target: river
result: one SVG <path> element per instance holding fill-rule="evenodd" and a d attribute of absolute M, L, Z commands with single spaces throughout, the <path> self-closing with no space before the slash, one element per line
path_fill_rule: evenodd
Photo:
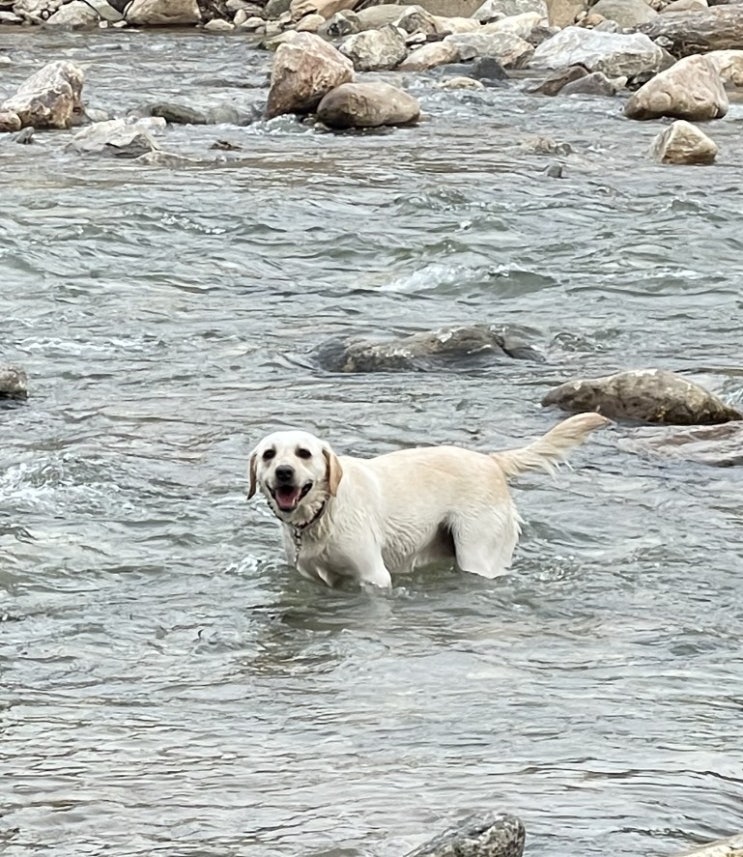
<path fill-rule="evenodd" d="M 633 430 L 619 426 L 593 436 L 556 478 L 529 474 L 513 489 L 526 525 L 512 574 L 491 583 L 444 568 L 398 578 L 391 593 L 331 591 L 302 579 L 282 561 L 276 524 L 259 498 L 246 502 L 246 463 L 252 445 L 269 430 L 294 425 L 316 431 L 342 452 L 369 455 L 411 444 L 449 442 L 493 450 L 544 433 L 560 416 L 538 406 L 547 388 L 570 377 L 652 365 L 691 373 L 740 402 L 742 107 L 709 127 L 722 152 L 714 168 L 660 168 L 646 154 L 660 124 L 624 121 L 620 99 L 536 97 L 516 85 L 477 92 L 439 91 L 435 74 L 407 78 L 427 117 L 419 127 L 366 135 L 325 135 L 285 118 L 246 127 L 171 127 L 159 144 L 187 159 L 168 168 L 66 150 L 72 132 L 37 133 L 33 146 L 0 141 L 2 361 L 23 364 L 31 377 L 28 403 L 0 409 L 0 711 L 3 794 L 0 834 L 7 857 L 302 855 L 306 857 L 397 857 L 471 811 L 502 808 L 523 817 L 531 857 L 673 855 L 692 843 L 739 831 L 743 793 L 743 481 L 740 470 L 630 452 L 619 442 Z M 264 98 L 270 58 L 236 37 L 180 32 L 66 34 L 4 29 L 0 35 L 5 93 L 50 59 L 67 58 L 85 66 L 87 103 L 119 115 L 155 100 L 254 105 Z M 380 336 L 472 322 L 520 325 L 546 362 L 510 361 L 438 372 L 338 376 L 319 369 L 313 351 L 330 337 Z M 571 145 L 572 154 L 535 154 L 538 136 Z M 227 153 L 209 148 L 218 139 L 240 147 Z M 559 160 L 563 178 L 544 172 Z"/>

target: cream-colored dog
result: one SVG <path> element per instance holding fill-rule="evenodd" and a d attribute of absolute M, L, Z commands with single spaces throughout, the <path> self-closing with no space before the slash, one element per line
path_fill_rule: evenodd
<path fill-rule="evenodd" d="M 392 574 L 438 560 L 455 560 L 460 569 L 492 579 L 508 570 L 520 531 L 520 520 L 507 485 L 508 478 L 531 468 L 551 470 L 592 431 L 609 422 L 597 413 L 583 413 L 564 420 L 539 439 L 522 448 L 486 454 L 451 446 L 425 447 L 400 450 L 369 459 L 346 456 L 338 457 L 327 443 L 304 431 L 279 431 L 262 439 L 250 456 L 248 498 L 259 488 L 282 525 L 288 561 L 305 576 L 333 586 L 342 578 L 389 588 Z"/>

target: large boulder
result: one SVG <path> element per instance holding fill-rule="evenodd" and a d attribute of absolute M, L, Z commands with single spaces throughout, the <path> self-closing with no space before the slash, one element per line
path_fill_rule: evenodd
<path fill-rule="evenodd" d="M 454 44 L 444 41 L 438 41 L 423 45 L 410 53 L 405 61 L 398 67 L 400 71 L 418 71 L 432 68 L 441 65 L 458 62 L 460 58 L 459 50 Z"/>
<path fill-rule="evenodd" d="M 665 116 L 695 121 L 704 121 L 723 117 L 728 111 L 729 102 L 720 76 L 714 63 L 702 55 L 694 55 L 682 59 L 669 68 L 649 80 L 628 99 L 624 110 L 625 116 L 632 119 L 645 120 Z"/>
<path fill-rule="evenodd" d="M 687 425 L 714 424 L 743 419 L 743 415 L 701 386 L 675 373 L 656 369 L 627 371 L 604 377 L 573 380 L 550 390 L 542 399 L 542 406 L 555 405 L 568 412 L 597 411 L 610 418 L 645 423 Z"/>
<path fill-rule="evenodd" d="M 458 50 L 463 61 L 480 57 L 494 57 L 506 68 L 522 68 L 528 63 L 534 52 L 534 47 L 529 43 L 515 34 L 507 32 L 474 32 L 468 33 L 453 34 L 445 37 L 444 41 L 454 45 Z"/>
<path fill-rule="evenodd" d="M 600 15 L 606 19 L 614 21 L 623 28 L 632 29 L 640 25 L 645 24 L 655 19 L 658 13 L 643 0 L 600 0 L 591 7 L 591 13 Z"/>
<path fill-rule="evenodd" d="M 483 324 L 443 328 L 439 330 L 416 333 L 405 337 L 385 341 L 363 340 L 332 340 L 320 347 L 317 356 L 322 366 L 330 371 L 352 373 L 410 371 L 426 371 L 444 368 L 450 365 L 478 367 L 502 359 L 527 359 L 541 361 L 542 355 L 526 343 L 522 331 Z"/>
<path fill-rule="evenodd" d="M 406 32 L 393 25 L 388 25 L 376 30 L 368 30 L 350 36 L 343 41 L 339 47 L 340 52 L 352 61 L 354 69 L 361 71 L 375 71 L 393 69 L 407 57 Z"/>
<path fill-rule="evenodd" d="M 342 130 L 352 128 L 365 128 L 411 124 L 420 117 L 420 107 L 416 99 L 404 91 L 384 82 L 364 82 L 362 83 L 346 83 L 336 88 L 324 96 L 317 109 L 317 116 L 325 125 L 333 129 Z"/>
<path fill-rule="evenodd" d="M 0 365 L 0 398 L 19 399 L 23 399 L 27 398 L 27 375 L 23 369 L 14 366 Z"/>
<path fill-rule="evenodd" d="M 724 84 L 728 84 L 735 87 L 743 87 L 743 50 L 721 50 L 710 52 L 706 54 L 707 59 L 712 62 L 716 69 Z"/>
<path fill-rule="evenodd" d="M 662 38 L 664 44 L 674 56 L 686 56 L 716 50 L 738 49 L 743 47 L 743 5 L 713 6 L 703 11 L 660 15 L 648 24 L 643 25 L 638 29 L 653 39 Z"/>
<path fill-rule="evenodd" d="M 307 113 L 313 111 L 325 95 L 336 87 L 353 80 L 354 73 L 351 61 L 319 36 L 308 33 L 298 33 L 292 40 L 279 45 L 274 59 L 265 117 L 269 118 L 288 113 Z"/>
<path fill-rule="evenodd" d="M 197 0 L 134 0 L 126 11 L 126 21 L 132 26 L 167 26 L 190 25 L 201 22 L 201 17 Z"/>
<path fill-rule="evenodd" d="M 73 0 L 59 8 L 46 22 L 46 26 L 70 29 L 85 29 L 97 27 L 101 19 L 97 11 L 84 0 Z"/>
<path fill-rule="evenodd" d="M 0 107 L 0 112 L 15 113 L 20 119 L 22 126 L 30 126 L 36 128 L 69 128 L 83 115 L 82 92 L 84 77 L 82 70 L 78 66 L 66 61 L 56 61 L 48 64 L 30 77 L 20 86 L 15 95 L 5 101 Z"/>
<path fill-rule="evenodd" d="M 664 56 L 662 49 L 646 36 L 638 33 L 628 34 L 611 33 L 569 26 L 537 46 L 529 67 L 552 70 L 583 64 L 589 71 L 601 71 L 609 77 L 625 76 L 630 77 L 645 73 L 656 73 L 662 67 Z"/>
<path fill-rule="evenodd" d="M 427 36 L 436 35 L 440 33 L 438 19 L 420 6 L 414 6 L 406 7 L 402 14 L 393 22 L 395 27 L 409 34 L 414 34 L 418 33 Z"/>
<path fill-rule="evenodd" d="M 698 128 L 685 120 L 676 120 L 656 137 L 652 144 L 651 151 L 655 158 L 662 163 L 696 165 L 707 165 L 713 163 L 718 153 L 718 148 L 714 141 Z"/>

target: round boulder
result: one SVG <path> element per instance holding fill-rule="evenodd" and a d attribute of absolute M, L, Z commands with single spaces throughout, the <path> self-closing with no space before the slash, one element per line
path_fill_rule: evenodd
<path fill-rule="evenodd" d="M 324 96 L 317 109 L 317 116 L 327 127 L 338 130 L 412 124 L 417 121 L 420 115 L 420 105 L 415 98 L 402 90 L 383 82 L 343 83 Z"/>

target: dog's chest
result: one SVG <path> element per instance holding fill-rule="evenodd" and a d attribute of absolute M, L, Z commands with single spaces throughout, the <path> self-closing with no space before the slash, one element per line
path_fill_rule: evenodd
<path fill-rule="evenodd" d="M 321 581 L 329 585 L 333 585 L 339 577 L 354 576 L 353 568 L 347 556 L 333 543 L 314 537 L 314 533 L 303 533 L 287 527 L 284 531 L 284 541 L 288 561 L 304 576 L 308 578 Z"/>

